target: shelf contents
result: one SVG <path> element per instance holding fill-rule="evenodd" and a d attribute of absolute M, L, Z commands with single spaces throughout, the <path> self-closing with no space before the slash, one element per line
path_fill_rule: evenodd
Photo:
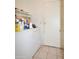
<path fill-rule="evenodd" d="M 26 12 L 17 8 L 15 8 L 15 31 L 17 32 L 21 32 L 21 31 L 33 28 L 37 28 L 36 27 L 33 23 L 32 25 L 31 16 L 31 15 L 27 13 L 29 12 Z"/>

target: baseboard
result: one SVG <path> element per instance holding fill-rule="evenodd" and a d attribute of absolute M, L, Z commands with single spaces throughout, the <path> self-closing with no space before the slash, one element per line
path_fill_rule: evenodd
<path fill-rule="evenodd" d="M 42 45 L 40 46 L 45 46 L 55 48 L 63 49 L 64 51 L 64 48 L 57 47 L 48 45 Z"/>

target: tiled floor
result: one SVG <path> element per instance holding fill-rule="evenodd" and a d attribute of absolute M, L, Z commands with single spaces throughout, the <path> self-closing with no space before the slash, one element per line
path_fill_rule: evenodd
<path fill-rule="evenodd" d="M 35 55 L 33 59 L 64 59 L 64 50 L 62 49 L 52 47 L 46 46 L 41 46 L 41 47 L 37 53 Z"/>

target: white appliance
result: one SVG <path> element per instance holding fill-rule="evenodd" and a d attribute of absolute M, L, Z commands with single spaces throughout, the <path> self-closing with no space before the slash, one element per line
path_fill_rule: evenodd
<path fill-rule="evenodd" d="M 16 32 L 15 35 L 15 58 L 18 59 L 32 59 L 32 57 L 39 48 L 42 42 L 40 36 L 40 29 L 36 28 L 34 29 L 25 30 L 21 32 Z"/>

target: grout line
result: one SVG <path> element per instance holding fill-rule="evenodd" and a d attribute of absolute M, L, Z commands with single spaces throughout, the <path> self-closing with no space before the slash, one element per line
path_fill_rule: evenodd
<path fill-rule="evenodd" d="M 58 59 L 57 50 L 59 48 L 56 48 L 56 59 Z"/>
<path fill-rule="evenodd" d="M 49 48 L 50 47 L 48 47 L 46 59 L 47 59 Z"/>

